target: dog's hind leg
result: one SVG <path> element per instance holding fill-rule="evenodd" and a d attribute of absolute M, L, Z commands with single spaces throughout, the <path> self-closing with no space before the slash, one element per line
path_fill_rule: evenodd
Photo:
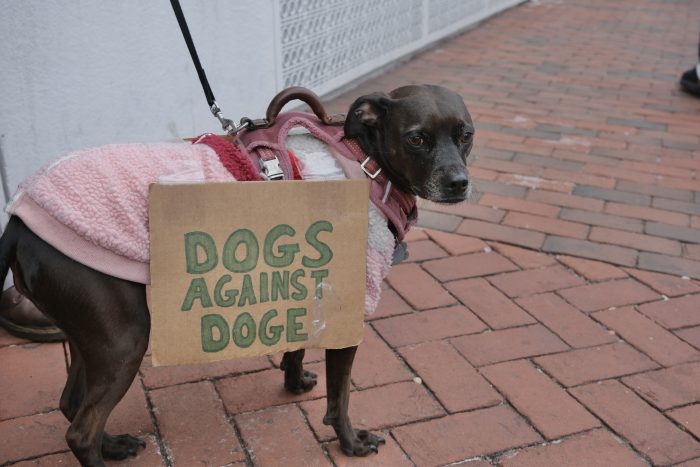
<path fill-rule="evenodd" d="M 11 250 L 3 244 L 0 248 L 0 260 L 9 256 L 17 287 L 43 312 L 52 318 L 65 333 L 71 345 L 72 364 L 67 384 L 62 396 L 61 409 L 71 422 L 65 437 L 71 449 L 83 466 L 104 466 L 103 457 L 122 458 L 134 453 L 145 443 L 132 436 L 111 436 L 104 433 L 105 423 L 112 410 L 127 391 L 135 377 L 148 344 L 150 321 L 144 286 L 100 273 L 70 259 L 40 239 L 19 221 L 14 221 L 11 233 L 9 223 L 7 232 L 9 238 L 15 237 L 14 260 L 2 250 Z"/>
<path fill-rule="evenodd" d="M 104 466 L 103 457 L 123 459 L 129 455 L 135 454 L 143 442 L 134 437 L 128 436 L 113 437 L 104 433 L 104 429 L 107 418 L 129 388 L 137 372 L 143 355 L 141 351 L 134 352 L 129 343 L 112 342 L 99 349 L 94 349 L 90 355 L 83 358 L 85 381 L 85 394 L 66 434 L 67 441 L 71 449 L 82 465 L 91 466 Z M 74 386 L 73 391 L 81 386 L 78 380 L 78 386 Z M 145 344 L 141 350 L 145 351 Z"/>
<path fill-rule="evenodd" d="M 317 384 L 317 375 L 313 372 L 308 371 L 303 369 L 303 360 L 305 353 L 305 349 L 284 353 L 282 361 L 279 368 L 285 372 L 284 383 L 285 388 L 290 392 L 296 394 L 301 394 L 310 390 Z"/>
<path fill-rule="evenodd" d="M 147 348 L 150 324 L 143 288 L 123 283 L 115 283 L 110 287 L 102 288 L 99 300 L 87 300 L 100 312 L 92 312 L 93 322 L 87 333 L 84 327 L 78 335 L 71 326 L 66 326 L 66 333 L 70 340 L 72 362 L 68 380 L 62 399 L 64 412 L 71 422 L 65 437 L 71 449 L 82 465 L 103 465 L 103 458 L 122 459 L 137 453 L 138 449 L 146 445 L 143 441 L 131 435 L 113 436 L 104 432 L 105 423 L 113 409 L 131 386 Z"/>
<path fill-rule="evenodd" d="M 378 445 L 385 443 L 385 439 L 366 430 L 358 430 L 353 428 L 348 414 L 349 404 L 351 370 L 357 348 L 357 346 L 340 349 L 326 349 L 327 412 L 323 420 L 324 424 L 333 426 L 340 443 L 341 448 L 347 456 L 364 456 L 372 452 L 378 452 Z"/>
<path fill-rule="evenodd" d="M 85 367 L 84 362 L 77 348 L 73 343 L 69 341 L 71 362 L 67 381 L 60 400 L 60 408 L 65 417 L 72 423 L 85 397 L 87 385 Z M 140 447 L 145 447 L 145 443 L 141 440 L 131 435 L 122 435 L 114 436 L 104 432 L 102 437 L 101 450 L 104 458 L 120 460 L 135 455 Z"/>

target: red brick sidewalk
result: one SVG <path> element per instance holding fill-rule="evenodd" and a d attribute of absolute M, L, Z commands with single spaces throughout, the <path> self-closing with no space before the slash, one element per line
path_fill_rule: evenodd
<path fill-rule="evenodd" d="M 522 5 L 362 85 L 332 103 L 340 111 L 357 95 L 413 82 L 436 82 L 464 94 L 478 128 L 472 173 L 482 194 L 476 204 L 447 207 L 424 204 L 421 216 L 425 228 L 411 234 L 411 261 L 392 270 L 380 310 L 371 320 L 354 368 L 351 412 L 355 425 L 384 431 L 388 442 L 375 457 L 349 460 L 341 455 L 329 429 L 321 424 L 325 394 L 321 351 L 308 352 L 309 368 L 320 373 L 320 385 L 301 398 L 284 394 L 277 358 L 262 358 L 203 366 L 153 369 L 147 365 L 108 425 L 115 432 L 140 432 L 149 445 L 130 465 L 366 465 L 440 465 L 463 461 L 469 466 L 557 466 L 700 465 L 700 281 L 700 101 L 678 92 L 677 77 L 694 63 L 700 13 L 694 0 L 542 0 Z M 66 374 L 64 346 L 27 344 L 0 332 L 0 465 L 75 465 L 63 438 L 67 424 L 56 407 Z"/>

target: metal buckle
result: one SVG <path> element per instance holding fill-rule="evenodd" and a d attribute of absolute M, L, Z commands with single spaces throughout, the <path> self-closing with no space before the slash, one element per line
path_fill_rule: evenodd
<path fill-rule="evenodd" d="M 284 180 L 284 173 L 280 166 L 279 161 L 276 156 L 274 159 L 268 160 L 261 160 L 262 173 L 263 177 L 267 180 Z"/>
<path fill-rule="evenodd" d="M 364 173 L 373 180 L 381 173 L 382 169 L 381 167 L 377 169 L 374 173 L 370 173 L 366 168 L 366 164 L 371 160 L 369 156 L 361 163 L 361 167 Z"/>

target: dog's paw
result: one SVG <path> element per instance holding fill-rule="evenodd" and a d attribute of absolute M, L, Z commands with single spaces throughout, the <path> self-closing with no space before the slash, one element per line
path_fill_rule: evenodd
<path fill-rule="evenodd" d="M 285 380 L 285 388 L 290 392 L 294 394 L 302 394 L 311 390 L 317 383 L 317 377 L 316 373 L 307 370 L 303 370 L 301 375 L 299 378 L 292 381 Z"/>
<path fill-rule="evenodd" d="M 104 432 L 102 444 L 102 453 L 103 457 L 108 459 L 123 460 L 130 456 L 135 456 L 140 448 L 144 448 L 147 444 L 139 438 L 127 434 L 117 435 L 110 435 Z"/>
<path fill-rule="evenodd" d="M 348 446 L 341 442 L 341 449 L 348 457 L 359 456 L 367 456 L 370 452 L 378 453 L 378 448 L 380 444 L 385 444 L 385 440 L 383 436 L 376 435 L 364 429 L 357 430 L 354 430 L 354 436 L 352 437 L 352 441 Z"/>

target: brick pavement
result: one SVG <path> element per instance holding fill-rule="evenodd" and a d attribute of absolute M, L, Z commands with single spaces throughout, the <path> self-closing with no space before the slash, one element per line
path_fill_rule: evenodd
<path fill-rule="evenodd" d="M 700 465 L 700 180 L 700 101 L 679 93 L 675 80 L 694 62 L 700 12 L 693 0 L 541 0 L 523 4 L 367 82 L 331 103 L 340 111 L 358 94 L 413 82 L 435 82 L 463 93 L 478 127 L 471 171 L 480 193 L 475 203 L 453 206 L 421 205 L 422 228 L 410 234 L 412 260 L 392 269 L 379 311 L 372 317 L 354 369 L 351 414 L 356 425 L 385 432 L 388 444 L 368 459 L 348 459 L 341 455 L 331 430 L 321 424 L 325 390 L 321 386 L 302 396 L 284 394 L 278 356 L 190 367 L 152 368 L 147 360 L 135 384 L 108 424 L 113 430 L 141 433 L 149 446 L 127 465 L 435 465 L 461 462 L 470 466 L 587 466 Z M 0 333 L 0 465 L 75 465 L 63 440 L 66 423 L 55 407 L 66 371 L 64 346 L 30 344 Z M 323 352 L 309 351 L 307 360 L 323 382 Z"/>

